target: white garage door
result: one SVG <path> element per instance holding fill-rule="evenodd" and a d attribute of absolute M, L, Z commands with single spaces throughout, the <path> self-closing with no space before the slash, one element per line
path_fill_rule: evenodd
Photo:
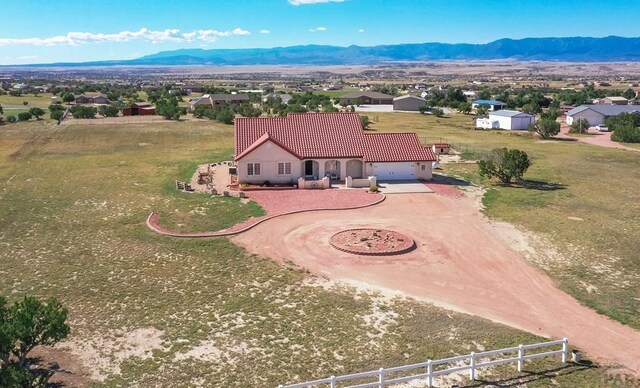
<path fill-rule="evenodd" d="M 390 162 L 386 163 L 374 163 L 373 167 L 373 171 L 378 180 L 409 180 L 416 179 L 415 174 L 415 163 L 411 162 Z"/>

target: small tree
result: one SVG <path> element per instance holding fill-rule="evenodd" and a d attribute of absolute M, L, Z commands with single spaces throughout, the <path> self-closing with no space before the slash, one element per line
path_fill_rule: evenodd
<path fill-rule="evenodd" d="M 489 111 L 490 107 L 488 104 L 481 104 L 476 107 L 476 116 L 481 117 L 483 117 L 487 115 Z"/>
<path fill-rule="evenodd" d="M 70 329 L 66 323 L 68 311 L 57 299 L 52 298 L 44 303 L 33 297 L 27 296 L 22 300 L 7 308 L 5 297 L 0 297 L 0 385 L 21 387 L 32 386 L 45 386 L 50 374 L 39 374 L 27 364 L 28 354 L 37 346 L 52 346 L 68 336 Z"/>
<path fill-rule="evenodd" d="M 113 105 L 102 105 L 98 108 L 98 112 L 101 116 L 106 117 L 117 117 L 119 113 L 119 110 L 117 106 Z"/>
<path fill-rule="evenodd" d="M 5 118 L 7 123 L 15 123 L 17 120 L 15 116 L 13 115 L 9 115 Z"/>
<path fill-rule="evenodd" d="M 174 97 L 163 99 L 157 101 L 156 106 L 156 113 L 168 120 L 179 120 L 180 116 L 180 110 L 177 99 Z"/>
<path fill-rule="evenodd" d="M 458 109 L 461 113 L 465 114 L 469 114 L 470 113 L 472 109 L 472 105 L 468 102 L 462 102 L 458 104 Z"/>
<path fill-rule="evenodd" d="M 640 143 L 640 128 L 632 126 L 626 125 L 616 127 L 612 134 L 611 139 L 615 141 L 621 142 L 634 143 Z"/>
<path fill-rule="evenodd" d="M 427 105 L 423 105 L 418 108 L 418 109 L 420 113 L 424 115 L 428 110 L 429 112 L 429 107 Z"/>
<path fill-rule="evenodd" d="M 68 92 L 65 92 L 62 96 L 63 103 L 64 102 L 69 103 L 75 101 L 75 98 L 73 94 Z"/>
<path fill-rule="evenodd" d="M 580 118 L 572 123 L 570 128 L 569 133 L 576 133 L 583 134 L 587 133 L 590 126 L 590 125 L 588 120 L 584 118 Z"/>
<path fill-rule="evenodd" d="M 492 150 L 489 155 L 478 161 L 479 172 L 480 176 L 491 178 L 495 176 L 504 184 L 509 184 L 514 180 L 520 183 L 523 181 L 523 176 L 529 167 L 531 163 L 526 152 L 515 149 L 497 148 Z"/>
<path fill-rule="evenodd" d="M 433 108 L 431 111 L 431 113 L 437 117 L 442 117 L 444 116 L 444 112 L 443 109 L 439 108 Z"/>
<path fill-rule="evenodd" d="M 560 124 L 553 120 L 549 118 L 542 118 L 529 126 L 529 131 L 533 133 L 537 133 L 544 139 L 549 139 L 556 135 L 560 132 Z"/>
<path fill-rule="evenodd" d="M 55 111 L 51 111 L 50 116 L 51 119 L 54 120 L 58 121 L 58 124 L 64 115 L 64 112 L 59 110 L 53 110 Z"/>
<path fill-rule="evenodd" d="M 632 100 L 636 98 L 636 93 L 633 89 L 629 88 L 622 93 L 622 96 L 629 100 Z"/>
<path fill-rule="evenodd" d="M 18 120 L 21 121 L 28 121 L 32 118 L 32 114 L 29 112 L 22 112 L 18 114 Z"/>
<path fill-rule="evenodd" d="M 45 113 L 46 112 L 42 109 L 38 107 L 32 107 L 34 108 L 30 108 L 29 113 L 30 113 L 38 120 L 42 119 L 41 118 Z"/>
<path fill-rule="evenodd" d="M 22 102 L 24 106 L 26 106 L 30 103 L 28 101 L 24 101 Z"/>
<path fill-rule="evenodd" d="M 365 115 L 364 116 L 360 116 L 361 124 L 362 124 L 362 128 L 365 130 L 369 129 L 371 123 L 369 117 Z"/>
<path fill-rule="evenodd" d="M 0 115 L 4 113 L 4 111 L 2 105 L 0 105 Z"/>

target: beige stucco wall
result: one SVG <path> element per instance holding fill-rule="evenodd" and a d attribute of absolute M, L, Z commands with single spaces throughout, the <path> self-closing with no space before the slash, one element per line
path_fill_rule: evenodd
<path fill-rule="evenodd" d="M 265 181 L 269 181 L 273 183 L 283 183 L 296 182 L 301 175 L 301 164 L 300 160 L 274 143 L 267 141 L 244 158 L 238 162 L 238 174 L 239 182 L 244 183 L 262 183 Z M 261 163 L 261 168 L 260 175 L 247 176 L 247 163 Z M 291 162 L 291 175 L 278 175 L 278 162 Z"/>
<path fill-rule="evenodd" d="M 432 161 L 421 161 L 419 162 L 415 162 L 415 175 L 416 179 L 431 180 L 432 178 Z M 372 163 L 365 163 L 365 176 L 373 176 L 373 168 Z M 425 167 L 425 171 L 422 171 L 422 165 L 426 166 Z M 404 163 L 403 161 L 399 163 Z"/>

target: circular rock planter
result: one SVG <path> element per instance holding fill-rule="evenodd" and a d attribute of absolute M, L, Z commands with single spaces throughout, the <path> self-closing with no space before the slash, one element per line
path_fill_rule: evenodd
<path fill-rule="evenodd" d="M 349 253 L 361 255 L 382 256 L 399 255 L 415 249 L 416 245 L 414 240 L 405 235 L 394 231 L 382 229 L 349 229 L 337 233 L 330 237 L 330 245 L 339 250 Z"/>

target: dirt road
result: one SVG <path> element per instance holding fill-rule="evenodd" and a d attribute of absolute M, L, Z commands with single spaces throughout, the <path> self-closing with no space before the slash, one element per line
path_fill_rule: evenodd
<path fill-rule="evenodd" d="M 397 290 L 405 294 L 447 308 L 480 316 L 537 334 L 555 338 L 568 337 L 572 345 L 586 352 L 591 359 L 601 362 L 622 364 L 640 377 L 640 332 L 604 317 L 581 305 L 572 297 L 558 289 L 550 278 L 532 267 L 516 252 L 508 248 L 478 211 L 475 201 L 467 197 L 454 198 L 436 194 L 400 194 L 388 196 L 387 200 L 376 206 L 364 209 L 294 214 L 271 220 L 232 239 L 251 252 L 278 260 L 291 260 L 314 273 L 353 284 L 366 285 L 373 288 Z M 332 234 L 346 228 L 375 226 L 398 231 L 415 239 L 418 247 L 415 251 L 399 256 L 383 258 L 356 256 L 333 249 L 327 241 Z"/>
<path fill-rule="evenodd" d="M 561 133 L 556 137 L 570 139 L 575 139 L 576 141 L 603 147 L 621 149 L 631 151 L 640 152 L 640 148 L 634 148 L 611 140 L 611 132 L 600 132 L 592 128 L 588 130 L 589 136 L 581 136 L 579 137 L 573 136 L 568 132 L 570 128 L 567 124 L 561 124 Z"/>

